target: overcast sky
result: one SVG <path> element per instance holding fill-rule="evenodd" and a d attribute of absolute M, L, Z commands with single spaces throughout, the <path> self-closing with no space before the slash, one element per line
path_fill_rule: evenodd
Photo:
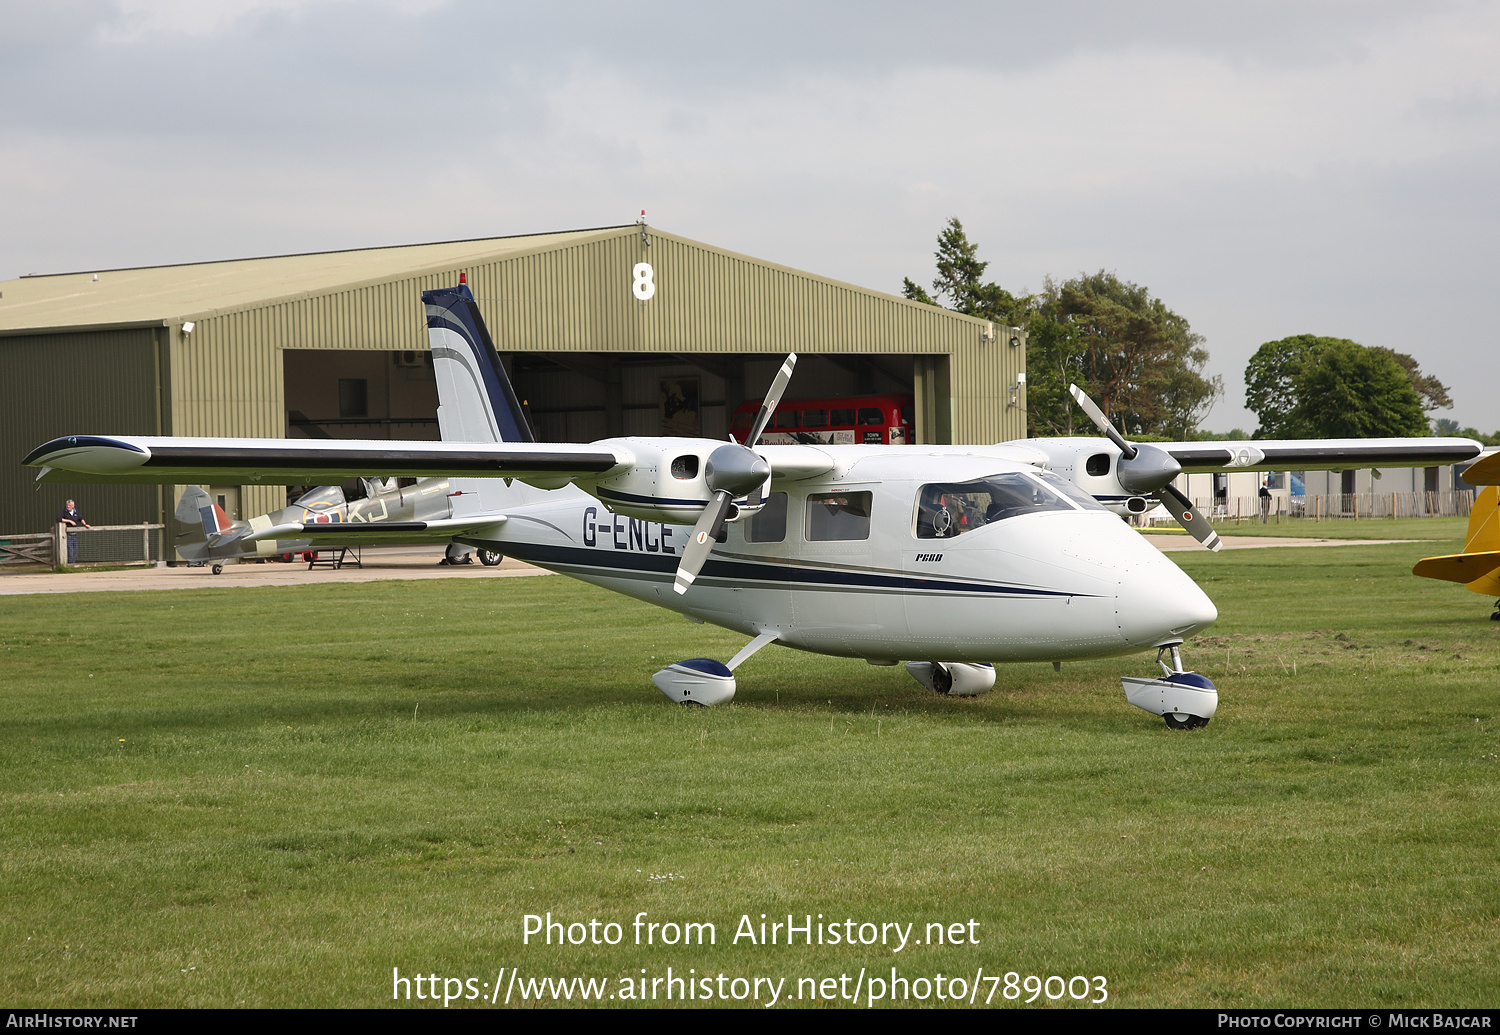
<path fill-rule="evenodd" d="M 1243 404 L 1243 366 L 1260 342 L 1308 331 L 1406 351 L 1451 387 L 1460 424 L 1500 429 L 1500 348 L 1493 315 L 1500 248 L 1500 2 L 1106 2 L 777 4 L 499 3 L 333 0 L 0 0 L 0 276 L 511 234 L 631 222 L 644 207 L 652 224 L 674 233 L 876 289 L 898 291 L 903 275 L 930 282 L 935 236 L 949 215 L 961 218 L 995 279 L 1014 292 L 1101 268 L 1148 287 L 1202 333 L 1227 390 L 1204 427 L 1255 427 Z"/>

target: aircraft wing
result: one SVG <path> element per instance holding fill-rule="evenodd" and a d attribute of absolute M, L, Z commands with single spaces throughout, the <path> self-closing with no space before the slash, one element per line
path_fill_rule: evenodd
<path fill-rule="evenodd" d="M 1176 459 L 1185 473 L 1206 473 L 1230 470 L 1261 471 L 1284 471 L 1395 467 L 1430 467 L 1463 462 L 1477 456 L 1483 447 L 1469 438 L 1422 438 L 1221 441 L 1153 443 Z M 1500 481 L 1500 462 L 1496 463 L 1493 473 Z"/>
<path fill-rule="evenodd" d="M 427 521 L 317 522 L 294 522 L 261 529 L 243 537 L 247 541 L 284 540 L 310 540 L 316 544 L 341 545 L 373 545 L 389 543 L 404 544 L 425 542 L 446 543 L 456 536 L 499 526 L 507 520 L 505 515 L 491 515 L 458 519 L 453 518 Z"/>
<path fill-rule="evenodd" d="M 1500 485 L 1500 453 L 1494 453 L 1481 459 L 1473 464 L 1463 472 L 1462 479 L 1470 485 L 1483 486 Z"/>
<path fill-rule="evenodd" d="M 633 465 L 635 458 L 622 448 L 606 445 L 343 440 L 191 438 L 179 437 L 73 436 L 53 440 L 31 451 L 22 463 L 43 469 L 36 480 L 43 483 L 278 484 L 336 483 L 358 476 L 554 478 L 559 484 L 575 477 L 593 477 Z"/>

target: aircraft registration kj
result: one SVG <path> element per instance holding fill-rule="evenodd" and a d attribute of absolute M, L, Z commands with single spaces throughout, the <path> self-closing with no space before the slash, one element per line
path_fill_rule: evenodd
<path fill-rule="evenodd" d="M 534 443 L 471 293 L 462 286 L 423 293 L 440 397 L 441 442 L 178 438 L 84 435 L 53 439 L 24 458 L 45 482 L 305 484 L 361 477 L 448 477 L 458 493 L 439 533 L 738 631 L 751 639 L 731 660 L 691 659 L 657 671 L 653 680 L 673 701 L 709 705 L 733 698 L 736 668 L 769 643 L 883 665 L 905 664 L 912 677 L 936 692 L 971 696 L 994 686 L 994 663 L 1078 660 L 1156 650 L 1161 678 L 1124 678 L 1127 700 L 1181 729 L 1202 726 L 1217 710 L 1217 691 L 1206 677 L 1183 670 L 1178 647 L 1217 618 L 1216 606 L 1180 569 L 1120 519 L 1160 500 L 1201 543 L 1217 549 L 1217 535 L 1170 482 L 1181 472 L 1418 466 L 1460 462 L 1480 453 L 1478 442 L 1452 438 L 1132 444 L 1120 436 L 1080 390 L 1073 393 L 1106 438 L 1033 439 L 976 446 L 766 445 L 759 440 L 793 373 L 794 355 L 779 371 L 744 444 L 692 438 L 614 438 L 587 444 Z M 339 532 L 305 524 L 257 533 L 288 538 Z"/>

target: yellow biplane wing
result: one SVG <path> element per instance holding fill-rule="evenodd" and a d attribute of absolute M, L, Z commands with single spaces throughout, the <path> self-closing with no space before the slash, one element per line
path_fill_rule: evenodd
<path fill-rule="evenodd" d="M 1500 451 L 1483 457 L 1465 469 L 1462 475 L 1463 480 L 1471 485 L 1480 486 L 1491 486 L 1500 484 Z"/>

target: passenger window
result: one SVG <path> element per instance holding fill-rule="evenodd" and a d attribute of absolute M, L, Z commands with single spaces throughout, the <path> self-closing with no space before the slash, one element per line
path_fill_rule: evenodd
<path fill-rule="evenodd" d="M 1000 475 L 971 482 L 926 485 L 919 492 L 915 532 L 918 539 L 952 538 L 1001 520 L 1025 514 L 1047 511 L 1067 511 L 1075 509 L 1063 496 L 1048 485 L 1021 473 Z"/>
<path fill-rule="evenodd" d="M 748 431 L 751 423 L 751 414 L 747 412 L 740 412 L 735 415 L 733 429 L 740 431 Z"/>
<path fill-rule="evenodd" d="M 836 427 L 855 426 L 855 410 L 852 408 L 837 408 L 831 410 L 830 425 Z"/>
<path fill-rule="evenodd" d="M 806 428 L 816 428 L 826 427 L 828 423 L 828 411 L 820 409 L 802 411 L 802 426 Z"/>
<path fill-rule="evenodd" d="M 799 427 L 799 421 L 800 411 L 794 410 L 779 410 L 776 414 L 776 425 L 777 429 L 790 428 L 794 429 Z"/>
<path fill-rule="evenodd" d="M 750 517 L 745 529 L 745 539 L 747 543 L 779 543 L 784 541 L 786 536 L 787 503 L 788 493 L 778 492 L 768 495 L 762 510 Z"/>
<path fill-rule="evenodd" d="M 867 540 L 869 535 L 872 494 L 867 491 L 810 495 L 806 502 L 806 537 L 809 542 Z"/>
<path fill-rule="evenodd" d="M 863 407 L 859 409 L 859 424 L 862 426 L 879 426 L 883 424 L 883 417 L 879 408 L 869 407 Z"/>

